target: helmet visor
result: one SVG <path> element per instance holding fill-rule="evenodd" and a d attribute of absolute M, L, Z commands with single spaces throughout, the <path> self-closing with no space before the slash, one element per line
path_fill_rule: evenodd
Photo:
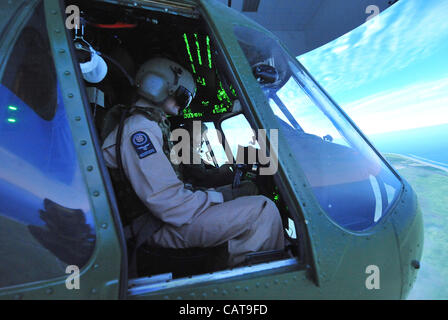
<path fill-rule="evenodd" d="M 181 109 L 182 110 L 188 107 L 190 104 L 193 98 L 193 95 L 189 90 L 182 86 L 179 86 L 175 93 L 174 92 L 174 96 L 176 103 Z"/>

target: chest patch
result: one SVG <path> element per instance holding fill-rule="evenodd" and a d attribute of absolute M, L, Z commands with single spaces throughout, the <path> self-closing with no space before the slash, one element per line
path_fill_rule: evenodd
<path fill-rule="evenodd" d="M 139 158 L 142 159 L 152 154 L 156 153 L 156 150 L 149 137 L 146 133 L 140 131 L 135 133 L 131 136 L 131 142 Z"/>

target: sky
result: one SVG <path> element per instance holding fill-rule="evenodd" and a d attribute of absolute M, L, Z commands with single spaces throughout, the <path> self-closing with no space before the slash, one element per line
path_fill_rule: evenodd
<path fill-rule="evenodd" d="M 298 57 L 299 61 L 309 70 L 312 75 L 366 134 L 373 134 L 431 126 L 448 123 L 448 16 L 448 0 L 401 0 L 393 6 L 354 30 L 319 48 Z"/>

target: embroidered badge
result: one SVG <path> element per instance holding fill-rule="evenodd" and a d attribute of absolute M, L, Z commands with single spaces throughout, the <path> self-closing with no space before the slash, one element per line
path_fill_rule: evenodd
<path fill-rule="evenodd" d="M 137 154 L 140 159 L 142 159 L 152 154 L 156 153 L 156 150 L 150 139 L 146 133 L 140 131 L 135 133 L 131 136 L 131 142 L 134 147 Z"/>

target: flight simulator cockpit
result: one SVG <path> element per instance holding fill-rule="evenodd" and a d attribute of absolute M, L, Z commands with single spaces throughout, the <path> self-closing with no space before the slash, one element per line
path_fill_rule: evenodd
<path fill-rule="evenodd" d="M 390 166 L 348 117 L 272 33 L 219 1 L 165 0 L 118 1 L 110 0 L 34 1 L 9 1 L 2 4 L 0 66 L 0 115 L 4 121 L 0 123 L 0 239 L 0 251 L 8 262 L 0 265 L 0 296 L 78 298 L 228 298 L 229 291 L 235 298 L 389 298 L 406 297 L 415 280 L 423 245 L 422 216 L 412 188 Z M 123 200 L 131 200 L 114 178 L 114 171 L 106 167 L 101 147 L 115 107 L 133 105 L 137 100 L 136 72 L 148 59 L 158 57 L 174 60 L 193 75 L 197 90 L 190 106 L 177 116 L 170 116 L 171 129 L 199 130 L 199 142 L 194 135 L 191 144 L 199 153 L 202 168 L 224 174 L 200 181 L 205 189 L 224 184 L 237 187 L 248 181 L 256 185 L 259 194 L 269 198 L 279 211 L 286 240 L 284 250 L 264 251 L 247 254 L 243 265 L 232 269 L 226 266 L 226 246 L 179 249 L 144 246 L 137 250 L 132 222 L 127 219 Z M 366 288 L 366 266 L 381 267 L 381 291 Z M 67 290 L 65 279 L 73 265 L 81 272 L 82 284 L 80 290 Z M 70 15 L 70 7 L 80 8 L 79 20 Z M 189 180 L 198 178 L 191 167 Z"/>

